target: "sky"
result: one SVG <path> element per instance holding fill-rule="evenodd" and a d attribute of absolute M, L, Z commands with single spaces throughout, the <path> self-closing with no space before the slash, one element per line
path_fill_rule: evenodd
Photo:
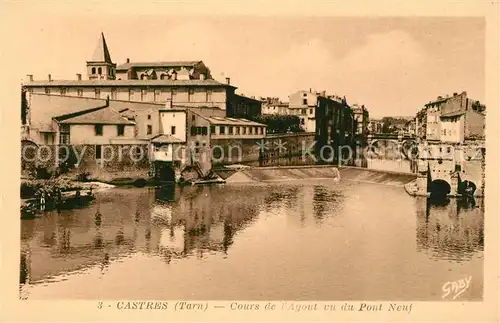
<path fill-rule="evenodd" d="M 56 79 L 76 79 L 75 73 L 86 74 L 85 62 L 91 58 L 101 32 L 105 35 L 112 59 L 117 64 L 124 63 L 128 57 L 132 61 L 202 60 L 210 69 L 214 78 L 221 81 L 229 76 L 238 93 L 248 96 L 279 97 L 286 102 L 294 91 L 312 89 L 346 97 L 350 104 L 364 104 L 372 117 L 393 116 L 412 116 L 428 102 L 442 96 L 464 91 L 473 99 L 484 101 L 485 91 L 485 23 L 482 18 L 454 17 L 445 18 L 433 17 L 340 17 L 204 16 L 174 16 L 165 11 L 164 15 L 92 15 L 54 16 L 46 15 L 16 31 L 22 41 L 17 56 L 25 62 L 18 70 L 20 79 L 31 73 L 37 80 L 46 79 L 49 73 Z"/>

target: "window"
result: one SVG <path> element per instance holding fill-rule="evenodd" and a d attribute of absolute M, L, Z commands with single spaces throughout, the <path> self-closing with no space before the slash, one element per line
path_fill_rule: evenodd
<path fill-rule="evenodd" d="M 197 131 L 195 126 L 192 126 L 191 129 L 191 136 L 195 136 Z"/>
<path fill-rule="evenodd" d="M 140 160 L 143 156 L 143 151 L 141 147 L 138 146 L 137 145 L 133 151 L 133 159 L 136 161 Z"/>
<path fill-rule="evenodd" d="M 301 113 L 302 115 L 306 115 L 307 111 L 306 109 L 301 109 Z"/>
<path fill-rule="evenodd" d="M 229 126 L 228 129 L 229 127 L 228 132 L 228 134 L 232 135 L 233 133 L 233 126 Z"/>
<path fill-rule="evenodd" d="M 117 135 L 120 136 L 124 136 L 124 134 L 125 126 L 123 125 L 117 125 Z"/>
<path fill-rule="evenodd" d="M 202 135 L 208 135 L 208 127 L 202 127 Z"/>
<path fill-rule="evenodd" d="M 211 90 L 207 90 L 206 97 L 206 102 L 211 102 L 212 100 L 212 92 Z"/>
<path fill-rule="evenodd" d="M 309 114 L 313 115 L 314 112 L 312 108 L 311 108 L 309 112 Z"/>
<path fill-rule="evenodd" d="M 154 101 L 156 102 L 160 100 L 161 91 L 159 90 L 155 90 L 154 93 Z"/>
<path fill-rule="evenodd" d="M 133 90 L 129 90 L 129 100 L 133 101 L 134 99 L 134 91 Z"/>
<path fill-rule="evenodd" d="M 102 136 L 103 134 L 103 125 L 95 125 L 95 135 L 98 136 Z"/>
<path fill-rule="evenodd" d="M 303 97 L 307 97 L 307 93 L 303 93 Z"/>
<path fill-rule="evenodd" d="M 236 127 L 235 128 L 235 134 L 238 135 L 240 134 L 240 127 L 238 126 Z"/>
<path fill-rule="evenodd" d="M 242 127 L 242 134 L 245 135 L 246 133 L 246 127 Z"/>
<path fill-rule="evenodd" d="M 196 119 L 194 113 L 192 116 L 192 121 L 194 122 Z"/>
<path fill-rule="evenodd" d="M 92 69 L 92 74 L 96 74 L 96 69 L 94 66 Z"/>
<path fill-rule="evenodd" d="M 117 96 L 117 90 L 116 88 L 112 88 L 111 91 L 111 98 L 112 100 L 116 100 Z"/>
<path fill-rule="evenodd" d="M 60 95 L 66 95 L 66 88 L 60 88 Z"/>
<path fill-rule="evenodd" d="M 193 98 L 194 93 L 194 89 L 189 89 L 188 92 L 188 102 L 191 102 Z"/>
<path fill-rule="evenodd" d="M 171 99 L 173 102 L 176 98 L 177 93 L 176 90 L 172 90 L 171 95 Z"/>
<path fill-rule="evenodd" d="M 146 99 L 147 95 L 147 91 L 148 90 L 145 89 L 141 90 L 141 101 L 144 101 Z"/>
<path fill-rule="evenodd" d="M 102 73 L 102 69 L 100 66 L 98 69 L 98 74 L 101 75 Z"/>
<path fill-rule="evenodd" d="M 83 90 L 81 89 L 77 89 L 77 95 L 81 97 L 83 96 Z"/>
<path fill-rule="evenodd" d="M 50 88 L 45 88 L 45 94 L 49 94 L 50 96 Z"/>
<path fill-rule="evenodd" d="M 225 134 L 225 126 L 219 126 L 220 130 L 220 134 Z"/>
<path fill-rule="evenodd" d="M 95 98 L 99 99 L 100 97 L 100 89 L 95 89 Z"/>
<path fill-rule="evenodd" d="M 147 135 L 151 135 L 152 133 L 152 125 L 147 125 Z"/>
<path fill-rule="evenodd" d="M 176 127 L 175 126 L 171 126 L 171 135 L 175 135 L 176 133 Z"/>
<path fill-rule="evenodd" d="M 211 134 L 215 134 L 216 132 L 216 127 L 214 126 L 210 126 L 210 132 Z"/>
<path fill-rule="evenodd" d="M 305 97 L 305 99 L 303 99 L 303 105 L 308 105 L 308 101 Z"/>
<path fill-rule="evenodd" d="M 202 127 L 196 127 L 196 135 L 201 135 L 202 133 Z"/>
<path fill-rule="evenodd" d="M 95 148 L 95 157 L 98 161 L 99 160 L 102 158 L 102 146 L 100 145 L 96 145 Z"/>

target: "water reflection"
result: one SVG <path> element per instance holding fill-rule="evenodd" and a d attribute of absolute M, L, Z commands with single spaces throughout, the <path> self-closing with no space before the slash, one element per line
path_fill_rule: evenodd
<path fill-rule="evenodd" d="M 435 279 L 439 289 L 448 272 L 449 261 L 465 263 L 483 250 L 483 213 L 481 201 L 446 199 L 440 200 L 414 199 L 398 188 L 366 184 L 334 184 L 330 182 L 311 182 L 307 184 L 228 185 L 222 186 L 167 186 L 160 189 L 114 189 L 97 195 L 95 201 L 85 209 L 47 213 L 39 219 L 22 221 L 21 231 L 20 284 L 26 286 L 50 282 L 63 276 L 79 275 L 79 271 L 95 269 L 98 277 L 122 286 L 122 293 L 130 293 L 129 298 L 140 292 L 178 284 L 167 293 L 212 289 L 223 298 L 227 284 L 238 285 L 242 299 L 253 287 L 237 277 L 250 273 L 255 276 L 252 280 L 260 290 L 276 291 L 275 297 L 282 299 L 286 291 L 291 291 L 295 297 L 316 291 L 306 297 L 327 299 L 337 290 L 342 300 L 350 292 L 365 296 L 366 290 L 360 279 L 345 279 L 352 276 L 367 278 L 374 272 L 385 272 L 388 266 L 405 266 L 405 271 L 395 271 L 396 277 L 379 284 L 379 289 L 407 281 L 429 270 L 437 277 L 426 274 L 427 280 Z M 162 282 L 137 291 L 122 279 L 138 269 L 147 277 L 154 277 Z M 198 281 L 188 288 L 189 278 L 195 281 L 200 270 L 214 275 L 225 273 L 218 278 L 211 276 L 212 281 Z M 466 265 L 478 278 L 483 269 L 473 259 Z M 298 281 L 302 283 L 282 285 L 275 280 L 276 275 L 286 275 L 286 281 Z M 415 294 L 424 299 L 427 291 L 415 290 Z M 160 298 L 166 296 L 159 292 L 151 297 Z M 380 299 L 380 294 L 373 294 L 371 299 Z M 394 295 L 394 288 L 384 295 Z M 234 271 L 236 278 L 227 277 Z M 324 287 L 333 284 L 338 289 Z M 118 278 L 119 270 L 126 271 Z M 435 268 L 442 270 L 440 277 Z"/>
<path fill-rule="evenodd" d="M 440 259 L 446 259 L 456 261 L 464 261 L 470 259 L 475 253 L 483 251 L 484 243 L 483 239 L 484 229 L 484 223 L 483 212 L 476 204 L 475 199 L 458 199 L 441 197 L 439 198 L 419 198 L 416 200 L 417 208 L 417 245 L 420 251 L 424 251 L 428 253 L 431 258 Z"/>

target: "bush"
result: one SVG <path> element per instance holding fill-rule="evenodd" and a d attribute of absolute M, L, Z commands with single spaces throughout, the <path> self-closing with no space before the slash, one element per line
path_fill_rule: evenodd
<path fill-rule="evenodd" d="M 89 178 L 91 174 L 88 172 L 82 172 L 78 173 L 76 177 L 77 181 L 84 182 L 90 181 L 89 180 Z"/>
<path fill-rule="evenodd" d="M 36 175 L 36 179 L 42 179 L 47 180 L 51 178 L 52 176 L 52 174 L 47 168 L 43 167 L 37 167 L 35 170 Z"/>
<path fill-rule="evenodd" d="M 20 193 L 21 198 L 29 198 L 34 197 L 35 193 L 40 189 L 43 189 L 48 191 L 52 191 L 58 187 L 61 191 L 68 191 L 80 189 L 80 190 L 84 188 L 78 185 L 71 181 L 66 179 L 62 179 L 58 179 L 46 180 L 24 180 L 21 182 Z"/>

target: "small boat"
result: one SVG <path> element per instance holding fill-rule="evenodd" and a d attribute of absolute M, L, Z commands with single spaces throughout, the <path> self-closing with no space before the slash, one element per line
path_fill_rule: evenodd
<path fill-rule="evenodd" d="M 32 219 L 41 216 L 41 213 L 45 211 L 59 210 L 66 209 L 66 210 L 79 208 L 87 206 L 89 203 L 95 199 L 95 196 L 90 192 L 85 195 L 74 194 L 68 195 L 61 195 L 57 198 L 50 197 L 45 200 L 45 203 L 41 203 L 41 199 L 35 198 L 30 199 L 26 201 L 21 206 L 21 219 Z"/>

